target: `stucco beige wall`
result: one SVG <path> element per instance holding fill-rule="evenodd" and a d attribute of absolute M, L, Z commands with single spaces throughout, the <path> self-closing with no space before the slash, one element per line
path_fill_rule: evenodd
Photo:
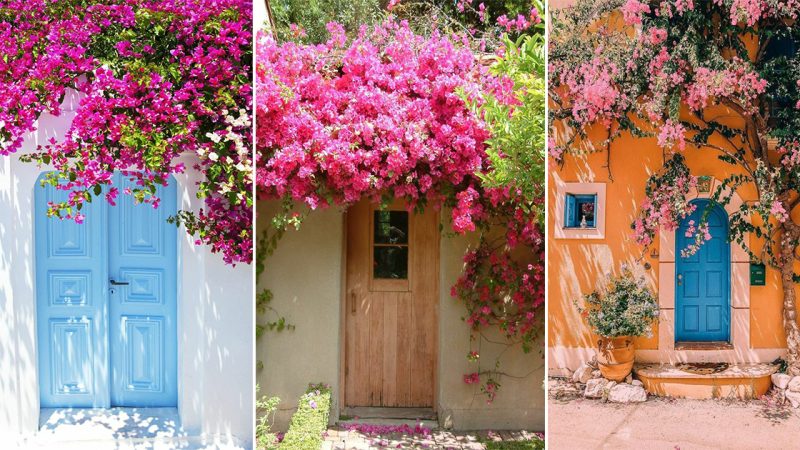
<path fill-rule="evenodd" d="M 520 347 L 515 347 L 503 354 L 501 360 L 501 370 L 516 378 L 502 377 L 498 379 L 501 389 L 493 403 L 489 404 L 476 385 L 468 385 L 463 382 L 463 375 L 476 370 L 476 364 L 468 361 L 466 356 L 470 349 L 470 330 L 462 319 L 466 311 L 462 304 L 450 296 L 450 289 L 461 273 L 463 253 L 475 240 L 475 236 L 467 237 L 444 237 L 441 241 L 441 257 L 439 359 L 439 417 L 442 425 L 462 429 L 517 429 L 544 430 L 545 404 L 543 382 L 545 371 L 543 354 L 536 350 L 528 354 L 523 353 Z M 491 369 L 497 356 L 506 346 L 491 343 L 484 338 L 475 342 L 479 348 L 483 369 Z M 490 341 L 503 342 L 504 338 L 496 332 L 486 336 Z M 543 349 L 543 343 L 537 343 L 533 349 Z"/>
<path fill-rule="evenodd" d="M 304 222 L 300 231 L 288 231 L 281 240 L 275 252 L 266 262 L 267 268 L 256 284 L 258 293 L 266 286 L 275 294 L 271 306 L 296 327 L 294 331 L 266 332 L 257 343 L 257 358 L 265 365 L 256 375 L 262 394 L 279 397 L 282 401 L 276 416 L 275 430 L 285 430 L 299 398 L 305 391 L 309 383 L 323 382 L 331 385 L 337 394 L 339 383 L 339 349 L 340 297 L 342 276 L 343 214 L 338 209 L 314 212 Z M 274 210 L 274 203 L 262 202 L 258 204 L 257 230 L 265 229 Z M 333 409 L 338 412 L 338 396 L 333 395 Z"/>
<path fill-rule="evenodd" d="M 283 400 L 273 429 L 284 430 L 300 396 L 309 382 L 327 382 L 334 388 L 333 421 L 339 417 L 339 368 L 342 343 L 340 337 L 344 229 L 343 214 L 339 209 L 313 212 L 303 224 L 300 231 L 289 231 L 280 242 L 275 253 L 267 259 L 267 271 L 258 281 L 259 289 L 267 287 L 275 293 L 272 306 L 296 326 L 296 330 L 265 334 L 258 343 L 257 355 L 264 365 L 258 376 L 262 394 L 277 395 Z M 464 306 L 450 296 L 450 288 L 460 274 L 463 254 L 476 236 L 466 237 L 443 237 L 441 241 L 439 336 L 438 408 L 441 425 L 458 429 L 544 429 L 544 360 L 540 351 L 524 354 L 518 347 L 507 351 L 502 356 L 502 370 L 517 378 L 503 377 L 498 380 L 503 387 L 494 402 L 488 406 L 478 387 L 463 383 L 463 375 L 476 370 L 476 365 L 467 361 L 466 356 L 470 349 L 470 331 L 462 319 L 465 313 Z M 491 368 L 494 357 L 505 347 L 480 340 L 481 360 Z M 268 201 L 258 204 L 259 228 L 265 226 L 276 206 Z M 491 341 L 502 341 L 501 336 L 487 336 Z"/>

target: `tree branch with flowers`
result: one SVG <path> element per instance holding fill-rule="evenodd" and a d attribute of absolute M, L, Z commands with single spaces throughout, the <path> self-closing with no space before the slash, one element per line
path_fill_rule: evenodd
<path fill-rule="evenodd" d="M 480 246 L 466 254 L 464 271 L 452 293 L 468 307 L 467 321 L 474 330 L 499 326 L 510 340 L 531 351 L 541 323 L 540 313 L 543 303 L 543 262 L 542 219 L 544 156 L 544 90 L 542 28 L 534 11 L 525 25 L 532 33 L 516 42 L 507 40 L 492 64 L 484 64 L 468 35 L 433 32 L 429 35 L 416 34 L 408 24 L 391 17 L 373 27 L 365 27 L 350 40 L 341 24 L 328 23 L 329 40 L 317 45 L 289 41 L 278 43 L 271 34 L 258 34 L 256 47 L 257 185 L 261 197 L 285 201 L 283 211 L 271 222 L 296 224 L 298 207 L 314 210 L 331 207 L 345 208 L 365 198 L 379 204 L 394 199 L 405 200 L 409 208 L 451 208 L 451 230 L 459 234 L 475 231 L 481 232 Z M 493 388 L 485 392 L 493 399 Z M 501 235 L 491 234 L 500 227 Z"/>
<path fill-rule="evenodd" d="M 84 204 L 96 199 L 114 204 L 118 195 L 132 195 L 139 202 L 158 207 L 156 186 L 167 184 L 170 175 L 193 169 L 201 174 L 197 193 L 206 206 L 198 212 L 181 211 L 170 220 L 185 225 L 187 232 L 222 256 L 229 265 L 252 260 L 252 182 L 251 131 L 252 3 L 240 0 L 77 1 L 1 0 L 0 13 L 0 156 L 9 156 L 19 151 L 26 134 L 36 130 L 38 119 L 44 114 L 60 115 L 61 102 L 69 89 L 79 92 L 82 98 L 63 140 L 52 139 L 32 153 L 21 155 L 20 160 L 54 168 L 42 182 L 70 192 L 68 201 L 49 204 L 48 216 L 82 222 Z M 116 171 L 134 181 L 135 188 L 120 192 L 111 179 Z M 197 162 L 189 169 L 179 160 L 182 154 L 196 155 Z"/>
<path fill-rule="evenodd" d="M 695 211 L 688 195 L 697 180 L 690 173 L 683 155 L 691 150 L 713 154 L 731 170 L 712 191 L 709 207 L 729 205 L 734 193 L 755 192 L 756 201 L 748 201 L 730 215 L 729 239 L 743 246 L 754 262 L 763 262 L 780 271 L 783 294 L 783 321 L 787 341 L 789 374 L 800 375 L 800 334 L 796 314 L 797 248 L 800 241 L 800 223 L 794 211 L 800 201 L 800 183 L 798 130 L 800 126 L 800 57 L 797 51 L 800 29 L 796 24 L 800 6 L 794 1 L 772 0 L 749 2 L 722 0 L 695 3 L 691 1 L 581 0 L 572 7 L 555 12 L 551 44 L 550 100 L 553 137 L 548 144 L 551 159 L 563 164 L 567 154 L 588 151 L 611 151 L 612 143 L 622 135 L 654 138 L 663 151 L 663 169 L 650 178 L 639 216 L 632 225 L 636 241 L 647 247 L 659 230 L 675 230 L 682 219 Z M 710 238 L 704 218 L 691 229 L 696 239 L 685 254 L 691 253 Z"/>

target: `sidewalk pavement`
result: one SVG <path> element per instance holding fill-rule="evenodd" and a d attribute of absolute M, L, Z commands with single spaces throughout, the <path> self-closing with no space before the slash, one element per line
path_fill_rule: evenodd
<path fill-rule="evenodd" d="M 670 399 L 651 397 L 645 403 L 625 404 L 616 404 L 581 398 L 568 398 L 556 399 L 551 397 L 548 402 L 548 449 L 616 449 L 681 450 L 710 449 L 750 450 L 761 449 L 800 449 L 800 411 L 763 400 L 742 401 L 728 400 L 704 400 Z"/>

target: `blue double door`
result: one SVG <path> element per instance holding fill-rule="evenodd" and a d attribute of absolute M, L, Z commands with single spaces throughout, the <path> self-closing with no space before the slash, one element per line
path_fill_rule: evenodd
<path fill-rule="evenodd" d="M 160 206 L 156 209 L 146 204 L 136 204 L 130 195 L 119 195 L 117 207 L 98 197 L 82 210 L 86 217 L 83 223 L 46 217 L 48 203 L 65 201 L 67 192 L 50 187 L 35 186 L 35 229 L 37 321 L 40 397 L 42 407 L 176 406 L 177 402 L 177 326 L 176 321 L 177 229 L 166 221 L 176 210 L 176 192 L 174 182 L 159 188 Z M 114 184 L 122 189 L 135 186 L 117 173 Z"/>
<path fill-rule="evenodd" d="M 694 241 L 693 237 L 685 236 L 692 220 L 697 227 L 704 212 L 709 206 L 709 199 L 700 199 L 693 202 L 696 206 L 696 210 L 682 221 L 676 233 L 676 272 L 675 339 L 682 342 L 701 341 L 729 341 L 730 335 L 730 245 L 728 241 L 728 217 L 724 210 L 716 204 L 711 207 L 708 223 L 711 239 L 703 244 L 695 254 L 685 258 L 681 256 L 681 251 Z"/>

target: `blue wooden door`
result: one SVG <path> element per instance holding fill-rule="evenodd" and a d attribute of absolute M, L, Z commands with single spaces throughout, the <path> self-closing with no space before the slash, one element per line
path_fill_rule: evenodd
<path fill-rule="evenodd" d="M 48 202 L 65 200 L 67 193 L 50 187 L 35 187 L 37 319 L 40 394 L 42 407 L 176 406 L 177 402 L 177 338 L 176 315 L 177 230 L 165 220 L 176 211 L 176 190 L 173 184 L 159 190 L 161 204 L 157 210 L 148 205 L 135 205 L 131 196 L 121 195 L 116 208 L 99 199 L 84 208 L 86 218 L 83 224 L 45 217 Z M 116 184 L 128 188 L 128 181 L 116 174 Z"/>
<path fill-rule="evenodd" d="M 37 183 L 34 194 L 34 214 L 36 267 L 37 329 L 41 407 L 109 407 L 107 323 L 108 312 L 106 296 L 107 274 L 107 225 L 104 208 L 101 202 L 90 203 L 84 210 L 87 219 L 81 224 L 72 221 L 46 217 L 48 203 L 66 201 L 68 193 L 50 186 L 42 187 Z"/>
<path fill-rule="evenodd" d="M 714 206 L 708 219 L 711 240 L 704 243 L 695 254 L 685 258 L 681 257 L 681 250 L 685 249 L 694 239 L 685 235 L 690 221 L 697 225 L 709 203 L 705 198 L 692 202 L 698 206 L 694 213 L 682 221 L 676 233 L 676 341 L 728 341 L 730 334 L 730 245 L 727 241 L 728 219 L 724 210 L 718 206 Z"/>

